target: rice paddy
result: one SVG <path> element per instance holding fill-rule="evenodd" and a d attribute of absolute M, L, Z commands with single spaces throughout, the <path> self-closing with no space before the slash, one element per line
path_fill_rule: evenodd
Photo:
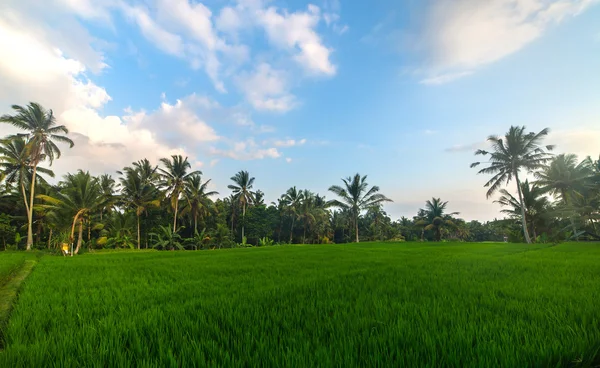
<path fill-rule="evenodd" d="M 25 282 L 3 333 L 5 342 L 0 358 L 1 367 L 76 366 L 104 367 L 273 366 L 388 366 L 523 367 L 592 366 L 600 364 L 600 244 L 569 243 L 555 246 L 515 244 L 423 243 L 367 243 L 356 245 L 289 246 L 209 251 L 87 254 L 79 257 L 43 256 Z M 0 254 L 0 272 L 16 260 L 12 254 Z"/>

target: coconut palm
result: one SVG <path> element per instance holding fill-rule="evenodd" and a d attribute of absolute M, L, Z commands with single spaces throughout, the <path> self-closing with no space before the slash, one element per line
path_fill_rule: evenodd
<path fill-rule="evenodd" d="M 38 164 L 48 158 L 50 167 L 54 159 L 60 158 L 61 152 L 56 142 L 69 144 L 70 148 L 74 146 L 74 142 L 70 139 L 62 134 L 68 134 L 68 129 L 63 125 L 57 125 L 56 119 L 51 110 L 47 110 L 37 103 L 31 102 L 25 107 L 14 105 L 12 107 L 16 114 L 12 115 L 7 114 L 0 117 L 0 122 L 8 123 L 22 130 L 26 130 L 26 133 L 18 134 L 12 137 L 23 137 L 27 143 L 27 148 L 30 158 L 30 163 L 32 168 L 30 184 L 30 195 L 28 217 L 28 227 L 27 250 L 31 249 L 33 242 L 33 233 L 32 229 L 33 215 L 33 204 L 35 193 L 36 174 L 38 170 Z"/>
<path fill-rule="evenodd" d="M 243 170 L 238 172 L 235 176 L 231 177 L 231 179 L 236 185 L 228 185 L 228 188 L 233 191 L 233 195 L 235 200 L 242 206 L 242 239 L 244 239 L 245 221 L 245 215 L 247 206 L 253 203 L 255 194 L 252 190 L 255 179 L 254 177 L 250 177 L 249 173 Z"/>
<path fill-rule="evenodd" d="M 45 207 L 56 211 L 67 216 L 72 217 L 72 222 L 70 238 L 71 246 L 74 240 L 74 235 L 75 227 L 78 226 L 78 237 L 76 249 L 71 254 L 79 252 L 82 242 L 84 220 L 88 219 L 88 226 L 90 223 L 89 215 L 102 205 L 101 189 L 96 178 L 89 173 L 80 170 L 75 174 L 67 174 L 59 185 L 59 190 L 57 190 L 55 196 L 43 195 L 37 197 L 46 203 Z"/>
<path fill-rule="evenodd" d="M 528 173 L 541 168 L 551 159 L 551 155 L 544 150 L 550 151 L 554 147 L 550 145 L 543 147 L 542 142 L 549 132 L 548 128 L 544 129 L 537 133 L 533 132 L 525 133 L 525 126 L 511 126 L 509 130 L 504 137 L 492 136 L 488 137 L 488 140 L 491 144 L 491 151 L 481 150 L 476 150 L 475 155 L 479 155 L 488 156 L 490 166 L 479 170 L 477 174 L 491 174 L 495 175 L 484 185 L 489 188 L 487 194 L 487 198 L 493 195 L 503 184 L 507 184 L 514 178 L 516 182 L 519 201 L 521 208 L 521 217 L 524 236 L 527 243 L 532 243 L 527 228 L 525 216 L 525 210 L 519 177 L 519 172 L 523 170 Z M 478 166 L 482 162 L 476 162 L 471 164 L 471 168 Z"/>
<path fill-rule="evenodd" d="M 545 196 L 546 190 L 535 184 L 531 185 L 527 179 L 526 181 L 521 183 L 521 190 L 523 197 L 523 203 L 525 207 L 525 217 L 527 222 L 532 231 L 535 240 L 537 237 L 537 227 L 543 220 L 549 209 L 550 203 L 547 197 Z M 502 195 L 498 200 L 494 201 L 502 206 L 507 208 L 503 209 L 501 212 L 506 214 L 513 218 L 519 218 L 522 216 L 521 205 L 518 199 L 515 197 L 505 189 L 499 191 Z"/>
<path fill-rule="evenodd" d="M 208 215 L 209 211 L 214 210 L 214 204 L 210 197 L 219 194 L 215 191 L 208 191 L 208 186 L 211 181 L 210 179 L 202 183 L 201 175 L 192 175 L 186 179 L 186 185 L 183 194 L 184 199 L 188 205 L 180 212 L 183 214 L 190 213 L 193 218 L 194 226 L 194 234 L 198 233 L 197 222 L 198 224 L 198 217 L 202 217 Z"/>
<path fill-rule="evenodd" d="M 186 181 L 193 176 L 203 174 L 199 171 L 187 171 L 192 169 L 187 157 L 184 158 L 180 155 L 172 155 L 171 159 L 165 158 L 160 159 L 161 163 L 166 167 L 158 169 L 162 180 L 161 184 L 166 191 L 168 197 L 170 197 L 171 206 L 174 212 L 173 223 L 173 233 L 177 233 L 177 222 L 180 196 L 185 189 Z"/>
<path fill-rule="evenodd" d="M 553 195 L 559 198 L 567 209 L 571 209 L 575 196 L 581 196 L 586 188 L 586 182 L 593 174 L 591 161 L 585 160 L 579 163 L 575 154 L 560 154 L 553 158 L 549 165 L 545 167 L 540 171 L 535 173 L 537 184 Z M 574 236 L 577 232 L 577 230 L 573 216 L 569 216 Z"/>
<path fill-rule="evenodd" d="M 378 186 L 373 186 L 369 189 L 368 183 L 366 182 L 367 176 L 361 176 L 357 173 L 354 177 L 350 177 L 343 179 L 344 187 L 336 185 L 330 187 L 329 190 L 338 196 L 341 200 L 333 200 L 328 203 L 338 208 L 350 210 L 353 219 L 353 223 L 355 230 L 355 238 L 357 243 L 359 242 L 358 221 L 361 212 L 379 203 L 389 201 L 393 201 L 382 194 L 378 193 L 380 189 Z"/>
<path fill-rule="evenodd" d="M 29 205 L 26 193 L 26 184 L 32 176 L 32 169 L 31 158 L 28 151 L 26 141 L 21 137 L 14 137 L 11 139 L 7 139 L 0 141 L 0 168 L 4 176 L 6 186 L 16 184 L 22 194 L 27 216 L 29 216 Z M 42 167 L 37 168 L 38 173 L 54 177 L 54 173 L 50 170 Z"/>
<path fill-rule="evenodd" d="M 292 219 L 290 231 L 290 238 L 289 242 L 292 243 L 293 238 L 293 234 L 295 221 L 298 216 L 299 208 L 303 200 L 303 191 L 298 191 L 295 186 L 288 189 L 284 195 L 283 200 L 286 205 L 286 211 Z"/>
<path fill-rule="evenodd" d="M 448 202 L 449 201 L 443 201 L 439 198 L 432 198 L 432 200 L 427 200 L 426 203 L 425 209 L 421 209 L 423 215 L 423 219 L 420 220 L 417 225 L 423 226 L 423 230 L 433 230 L 434 232 L 436 241 L 441 241 L 441 231 L 444 226 L 454 226 L 454 222 L 451 216 L 459 214 L 458 212 L 454 212 L 447 214 L 445 212 Z"/>
<path fill-rule="evenodd" d="M 141 249 L 141 237 L 140 216 L 145 213 L 149 207 L 160 207 L 160 202 L 159 193 L 155 186 L 150 182 L 150 178 L 153 176 L 157 169 L 156 167 L 149 171 L 142 168 L 134 163 L 132 167 L 126 167 L 119 173 L 123 175 L 120 179 L 121 193 L 120 198 L 125 207 L 135 210 L 137 222 L 137 248 Z"/>
<path fill-rule="evenodd" d="M 100 213 L 100 221 L 102 221 L 105 212 L 111 212 L 115 205 L 117 201 L 115 194 L 116 182 L 112 176 L 108 174 L 102 174 L 98 179 L 99 185 L 101 189 L 102 197 L 104 205 L 99 209 Z"/>

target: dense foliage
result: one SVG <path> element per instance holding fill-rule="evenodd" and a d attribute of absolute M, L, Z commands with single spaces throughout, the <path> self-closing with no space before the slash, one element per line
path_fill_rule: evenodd
<path fill-rule="evenodd" d="M 232 176 L 228 194 L 213 190 L 201 171 L 193 170 L 187 158 L 179 155 L 161 159 L 157 165 L 143 158 L 115 173 L 96 176 L 81 170 L 66 175 L 55 184 L 49 184 L 45 178 L 55 176 L 50 169 L 53 160 L 60 157 L 59 143 L 73 144 L 65 127 L 57 123 L 52 111 L 32 103 L 26 107 L 14 106 L 15 114 L 2 116 L 0 120 L 21 129 L 24 133 L 7 137 L 0 142 L 0 166 L 3 184 L 0 199 L 0 239 L 2 248 L 40 248 L 61 249 L 66 245 L 71 253 L 103 248 L 203 249 L 290 243 L 339 243 L 375 240 L 448 241 L 501 241 L 554 242 L 567 239 L 585 239 L 598 238 L 597 222 L 600 218 L 600 162 L 587 158 L 580 161 L 573 155 L 550 155 L 542 142 L 548 131 L 527 134 L 524 127 L 512 127 L 505 137 L 490 137 L 491 151 L 478 150 L 476 154 L 488 156 L 490 165 L 479 172 L 494 175 L 487 184 L 489 197 L 499 191 L 497 202 L 502 205 L 506 218 L 485 223 L 464 221 L 448 210 L 453 204 L 434 197 L 412 218 L 390 219 L 382 205 L 390 200 L 367 182 L 367 176 L 354 175 L 329 188 L 333 199 L 293 186 L 272 203 L 265 203 L 263 192 L 256 187 L 260 180 L 243 170 Z M 515 179 L 517 196 L 500 186 Z"/>

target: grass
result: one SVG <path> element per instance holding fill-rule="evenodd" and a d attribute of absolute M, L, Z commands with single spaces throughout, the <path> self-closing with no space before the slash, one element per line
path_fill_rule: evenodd
<path fill-rule="evenodd" d="M 176 367 L 199 366 L 390 366 L 523 367 L 590 366 L 600 364 L 600 244 L 563 244 L 558 246 L 499 244 L 372 243 L 368 244 L 273 247 L 214 251 L 89 254 L 77 257 L 42 257 L 25 284 L 6 329 L 6 348 L 0 355 L 0 366 L 109 366 Z"/>

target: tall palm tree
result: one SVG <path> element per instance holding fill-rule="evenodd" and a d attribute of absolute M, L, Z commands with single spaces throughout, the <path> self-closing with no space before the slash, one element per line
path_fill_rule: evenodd
<path fill-rule="evenodd" d="M 201 175 L 193 175 L 187 179 L 183 195 L 187 205 L 182 211 L 182 214 L 190 213 L 193 218 L 194 224 L 194 234 L 198 233 L 197 224 L 199 216 L 204 216 L 208 214 L 210 210 L 214 208 L 214 204 L 210 198 L 211 196 L 218 195 L 218 192 L 214 191 L 208 191 L 208 186 L 211 180 L 210 179 L 202 183 Z"/>
<path fill-rule="evenodd" d="M 488 137 L 488 141 L 492 144 L 491 151 L 481 150 L 476 150 L 475 155 L 489 156 L 489 166 L 478 171 L 478 174 L 491 174 L 495 175 L 484 186 L 490 188 L 486 194 L 487 198 L 491 197 L 504 183 L 507 184 L 514 178 L 516 182 L 519 201 L 521 208 L 521 217 L 524 236 L 527 243 L 532 243 L 527 228 L 525 216 L 525 210 L 519 177 L 519 172 L 522 170 L 529 173 L 541 168 L 551 159 L 551 155 L 545 151 L 542 142 L 549 132 L 548 128 L 544 129 L 537 133 L 533 132 L 525 133 L 525 126 L 511 126 L 509 130 L 504 137 L 492 136 Z M 546 144 L 545 149 L 550 152 L 554 146 Z M 478 166 L 482 162 L 473 162 L 470 167 L 472 168 Z"/>
<path fill-rule="evenodd" d="M 30 209 L 26 193 L 26 184 L 32 175 L 32 170 L 31 157 L 28 151 L 26 141 L 21 137 L 13 137 L 13 139 L 7 139 L 0 141 L 0 168 L 4 176 L 5 184 L 8 186 L 16 184 L 22 195 L 26 211 L 26 215 L 29 216 Z M 45 174 L 54 178 L 54 173 L 50 170 L 39 166 L 36 170 L 41 174 Z"/>
<path fill-rule="evenodd" d="M 74 142 L 63 134 L 68 134 L 68 129 L 63 125 L 58 125 L 54 116 L 52 110 L 47 110 L 37 103 L 31 102 L 25 107 L 14 105 L 12 107 L 16 114 L 12 115 L 7 114 L 0 117 L 0 122 L 7 123 L 27 132 L 22 134 L 17 134 L 16 136 L 25 138 L 31 162 L 32 169 L 30 185 L 30 196 L 28 216 L 28 227 L 27 250 L 31 249 L 33 242 L 33 233 L 32 229 L 33 215 L 33 204 L 35 192 L 36 175 L 39 163 L 48 159 L 50 167 L 54 159 L 60 158 L 61 152 L 55 142 L 66 143 L 72 148 L 74 146 Z"/>
<path fill-rule="evenodd" d="M 379 203 L 393 201 L 382 194 L 378 193 L 380 189 L 377 185 L 370 188 L 366 181 L 367 175 L 361 177 L 357 172 L 354 177 L 350 177 L 343 179 L 344 187 L 336 185 L 331 186 L 329 190 L 338 196 L 341 200 L 333 200 L 328 204 L 343 209 L 351 210 L 355 232 L 356 242 L 359 243 L 358 220 L 361 212 Z"/>
<path fill-rule="evenodd" d="M 283 200 L 286 205 L 286 212 L 291 216 L 292 220 L 290 231 L 290 238 L 289 242 L 292 243 L 293 238 L 293 234 L 295 221 L 298 215 L 300 205 L 303 200 L 303 191 L 298 191 L 295 186 L 288 189 L 284 195 Z"/>
<path fill-rule="evenodd" d="M 313 224 L 316 220 L 315 213 L 315 194 L 310 191 L 306 189 L 302 191 L 302 200 L 300 204 L 299 218 L 303 221 L 303 239 L 302 243 L 306 245 L 306 234 L 307 228 Z"/>
<path fill-rule="evenodd" d="M 424 217 L 418 224 L 420 226 L 424 226 L 423 230 L 433 230 L 434 232 L 436 241 L 441 241 L 441 229 L 445 226 L 454 226 L 451 216 L 459 214 L 458 212 L 454 212 L 447 214 L 445 212 L 448 202 L 449 201 L 443 201 L 439 198 L 432 198 L 432 200 L 427 200 L 426 203 L 425 209 L 422 209 Z"/>
<path fill-rule="evenodd" d="M 228 185 L 228 188 L 233 191 L 234 198 L 242 207 L 242 239 L 244 238 L 245 222 L 245 217 L 246 209 L 248 205 L 253 203 L 255 194 L 252 190 L 255 179 L 254 177 L 250 177 L 249 173 L 243 170 L 238 172 L 235 176 L 231 177 L 231 179 L 236 185 Z"/>
<path fill-rule="evenodd" d="M 57 190 L 54 197 L 47 195 L 39 195 L 38 197 L 47 203 L 46 207 L 57 211 L 65 215 L 73 218 L 72 223 L 70 237 L 71 246 L 74 239 L 75 226 L 78 226 L 78 237 L 76 249 L 70 253 L 73 255 L 78 253 L 82 244 L 83 228 L 83 222 L 87 216 L 89 222 L 89 215 L 102 205 L 101 189 L 96 178 L 89 173 L 80 170 L 75 174 L 69 174 L 65 175 L 63 181 L 59 184 L 60 190 Z"/>
<path fill-rule="evenodd" d="M 577 156 L 573 154 L 560 154 L 553 158 L 549 165 L 545 167 L 540 171 L 535 173 L 538 185 L 545 189 L 553 195 L 560 198 L 566 209 L 571 210 L 575 196 L 581 196 L 586 188 L 586 182 L 593 174 L 590 160 L 584 160 L 578 163 Z M 573 216 L 569 216 L 574 236 L 577 232 L 577 230 Z"/>
<path fill-rule="evenodd" d="M 137 221 L 137 248 L 141 249 L 141 237 L 140 216 L 147 211 L 147 207 L 159 207 L 160 203 L 159 192 L 150 180 L 156 171 L 157 167 L 149 171 L 142 168 L 134 163 L 132 167 L 126 167 L 119 173 L 123 175 L 120 179 L 121 191 L 120 197 L 125 206 L 135 210 Z"/>
<path fill-rule="evenodd" d="M 179 203 L 180 196 L 185 188 L 186 181 L 191 177 L 195 175 L 202 175 L 201 171 L 187 171 L 192 169 L 187 157 L 184 158 L 180 155 L 172 155 L 171 159 L 165 158 L 160 159 L 161 163 L 166 167 L 159 169 L 162 180 L 162 185 L 165 189 L 167 194 L 170 198 L 172 208 L 174 212 L 173 227 L 173 233 L 177 233 L 177 223 Z"/>
<path fill-rule="evenodd" d="M 528 222 L 532 231 L 535 240 L 537 237 L 537 225 L 541 223 L 544 217 L 547 213 L 550 205 L 549 199 L 545 196 L 546 190 L 538 185 L 535 184 L 531 185 L 527 179 L 526 181 L 521 183 L 521 190 L 523 197 L 523 203 L 525 207 L 525 214 L 526 222 Z M 500 211 L 514 218 L 520 218 L 522 215 L 520 201 L 505 189 L 501 189 L 499 192 L 503 195 L 498 200 L 494 201 L 502 206 L 507 208 Z"/>

